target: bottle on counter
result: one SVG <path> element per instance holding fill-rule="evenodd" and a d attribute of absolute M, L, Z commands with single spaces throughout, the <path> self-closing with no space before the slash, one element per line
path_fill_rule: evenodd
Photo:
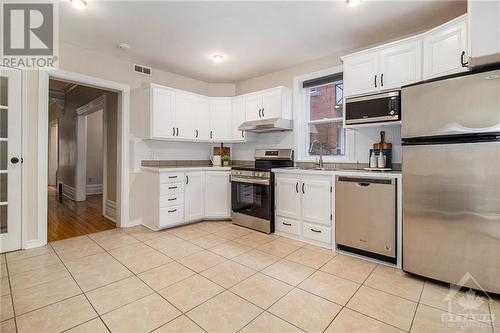
<path fill-rule="evenodd" d="M 382 150 L 380 150 L 380 151 L 377 162 L 377 167 L 380 168 L 385 168 L 385 161 L 386 163 L 385 157 Z"/>
<path fill-rule="evenodd" d="M 376 168 L 377 166 L 377 158 L 375 152 L 376 151 L 372 151 L 370 158 L 370 162 L 369 164 L 370 168 Z"/>

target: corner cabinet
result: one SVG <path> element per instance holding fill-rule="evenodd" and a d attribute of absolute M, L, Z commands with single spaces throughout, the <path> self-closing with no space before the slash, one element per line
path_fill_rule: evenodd
<path fill-rule="evenodd" d="M 231 138 L 233 142 L 245 142 L 247 138 L 247 134 L 245 131 L 241 131 L 237 128 L 246 120 L 246 109 L 245 98 L 242 97 L 232 98 L 232 116 L 231 120 L 232 124 L 231 125 Z"/>
<path fill-rule="evenodd" d="M 292 174 L 277 174 L 275 184 L 276 188 L 275 195 L 276 199 L 275 218 L 275 229 L 277 233 L 282 233 L 287 236 L 303 240 L 324 247 L 331 248 L 332 244 L 332 178 L 329 176 L 323 176 Z"/>
<path fill-rule="evenodd" d="M 217 142 L 227 141 L 231 141 L 232 137 L 231 125 L 232 102 L 231 98 L 210 98 L 210 140 Z"/>
<path fill-rule="evenodd" d="M 424 60 L 423 61 L 423 78 L 428 79 L 466 71 L 468 70 L 467 39 L 467 17 L 464 15 L 428 32 L 423 35 Z"/>
<path fill-rule="evenodd" d="M 223 219 L 231 217 L 231 193 L 230 172 L 222 171 L 214 171 L 209 173 L 207 171 L 205 178 L 205 217 L 210 219 L 221 218 Z"/>

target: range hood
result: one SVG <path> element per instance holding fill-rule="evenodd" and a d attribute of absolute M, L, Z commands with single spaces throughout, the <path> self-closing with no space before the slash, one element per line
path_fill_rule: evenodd
<path fill-rule="evenodd" d="M 264 132 L 281 131 L 289 131 L 293 130 L 293 124 L 292 120 L 290 120 L 279 118 L 270 118 L 268 119 L 261 119 L 243 122 L 238 128 L 239 131 L 247 131 L 260 133 Z"/>

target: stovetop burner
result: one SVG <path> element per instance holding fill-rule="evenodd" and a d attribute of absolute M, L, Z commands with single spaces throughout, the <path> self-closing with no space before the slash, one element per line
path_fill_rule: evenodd
<path fill-rule="evenodd" d="M 284 149 L 268 150 L 258 149 L 255 153 L 255 161 L 253 165 L 250 163 L 245 165 L 237 166 L 232 167 L 233 170 L 256 171 L 262 171 L 266 172 L 271 170 L 272 168 L 293 167 L 293 150 L 289 149 Z"/>

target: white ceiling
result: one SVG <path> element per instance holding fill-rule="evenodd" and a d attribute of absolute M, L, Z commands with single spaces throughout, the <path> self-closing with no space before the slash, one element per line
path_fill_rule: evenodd
<path fill-rule="evenodd" d="M 60 37 L 61 41 L 120 57 L 139 63 L 210 82 L 235 82 L 293 66 L 341 52 L 345 52 L 424 30 L 466 12 L 466 1 L 364 1 L 356 8 L 349 8 L 344 1 L 245 2 L 237 1 L 216 2 L 130 1 L 102 1 L 88 0 L 88 7 L 82 11 L 75 10 L 68 1 L 60 4 Z M 215 52 L 226 56 L 223 64 L 214 64 L 210 58 Z M 121 42 L 129 43 L 133 49 L 126 51 L 118 50 L 116 45 Z"/>

